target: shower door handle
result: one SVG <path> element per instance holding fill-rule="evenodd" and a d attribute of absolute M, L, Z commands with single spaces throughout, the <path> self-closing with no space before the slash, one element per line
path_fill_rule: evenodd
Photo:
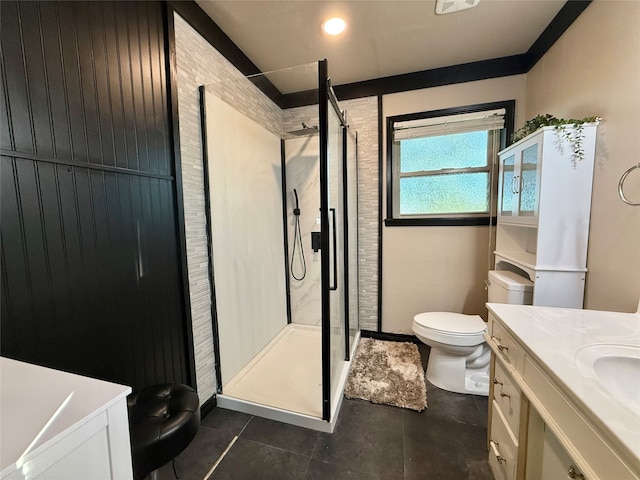
<path fill-rule="evenodd" d="M 333 286 L 330 286 L 330 290 L 336 291 L 338 287 L 337 274 L 337 243 L 336 220 L 336 208 L 329 208 L 332 215 L 332 220 L 333 242 Z"/>

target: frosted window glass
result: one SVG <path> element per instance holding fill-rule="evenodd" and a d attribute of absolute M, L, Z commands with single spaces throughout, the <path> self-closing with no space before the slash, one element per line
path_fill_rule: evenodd
<path fill-rule="evenodd" d="M 522 164 L 528 164 L 537 165 L 537 150 L 538 144 L 535 144 L 523 150 L 522 155 Z"/>
<path fill-rule="evenodd" d="M 520 203 L 519 207 L 520 215 L 527 216 L 531 216 L 535 213 L 535 208 L 537 184 L 537 176 L 536 167 L 538 159 L 537 144 L 535 144 L 523 150 L 522 155 L 522 170 L 521 174 L 522 178 L 521 182 Z"/>
<path fill-rule="evenodd" d="M 400 215 L 423 214 L 484 213 L 488 213 L 488 172 L 479 172 L 477 173 L 469 173 L 434 175 L 419 177 L 400 178 Z"/>
<path fill-rule="evenodd" d="M 513 210 L 513 190 L 512 192 L 514 178 L 515 156 L 511 156 L 504 159 L 503 164 L 502 182 L 503 188 L 502 194 L 501 211 L 501 215 L 511 215 Z"/>
<path fill-rule="evenodd" d="M 513 194 L 510 187 L 512 186 L 514 176 L 513 171 L 505 171 L 503 175 L 502 207 L 501 208 L 502 214 L 507 215 L 511 215 L 513 208 Z"/>
<path fill-rule="evenodd" d="M 522 190 L 520 193 L 520 215 L 533 215 L 535 210 L 536 194 L 536 170 L 522 170 Z"/>
<path fill-rule="evenodd" d="M 482 167 L 487 165 L 488 130 L 448 135 L 402 140 L 400 144 L 400 169 L 402 173 L 438 170 L 445 168 L 459 168 Z"/>

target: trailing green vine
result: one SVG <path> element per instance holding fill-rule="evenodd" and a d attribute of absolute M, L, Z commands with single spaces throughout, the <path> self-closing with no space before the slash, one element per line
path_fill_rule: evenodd
<path fill-rule="evenodd" d="M 553 126 L 560 137 L 568 142 L 573 149 L 573 158 L 575 163 L 584 159 L 584 150 L 582 144 L 584 137 L 583 128 L 586 123 L 600 122 L 601 118 L 596 116 L 588 117 L 581 119 L 568 119 L 558 118 L 549 114 L 544 115 L 539 115 L 532 119 L 525 122 L 524 126 L 515 132 L 512 137 L 513 142 L 517 142 L 532 133 L 543 127 L 549 126 Z M 568 129 L 567 127 L 574 127 Z"/>

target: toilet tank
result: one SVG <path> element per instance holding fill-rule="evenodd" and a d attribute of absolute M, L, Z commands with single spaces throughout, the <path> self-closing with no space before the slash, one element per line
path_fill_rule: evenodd
<path fill-rule="evenodd" d="M 507 270 L 494 270 L 488 272 L 488 301 L 491 303 L 501 303 L 527 305 L 531 305 L 533 301 L 533 282 L 527 278 Z"/>

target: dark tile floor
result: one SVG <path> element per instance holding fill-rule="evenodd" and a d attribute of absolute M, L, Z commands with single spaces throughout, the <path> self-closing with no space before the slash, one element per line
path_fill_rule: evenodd
<path fill-rule="evenodd" d="M 334 434 L 322 433 L 216 407 L 202 422 L 200 430 L 191 444 L 178 458 L 183 480 L 202 480 L 236 435 L 238 438 L 209 478 L 216 480 L 224 479 L 275 480 L 298 479 L 319 480 L 386 479 L 491 480 L 492 476 L 488 468 L 486 442 L 487 398 L 447 392 L 427 384 L 428 409 L 420 413 L 413 411 L 356 400 L 345 399 Z M 170 464 L 162 468 L 159 475 L 162 480 L 175 480 Z M 421 352 L 425 365 L 429 349 L 421 345 Z"/>

